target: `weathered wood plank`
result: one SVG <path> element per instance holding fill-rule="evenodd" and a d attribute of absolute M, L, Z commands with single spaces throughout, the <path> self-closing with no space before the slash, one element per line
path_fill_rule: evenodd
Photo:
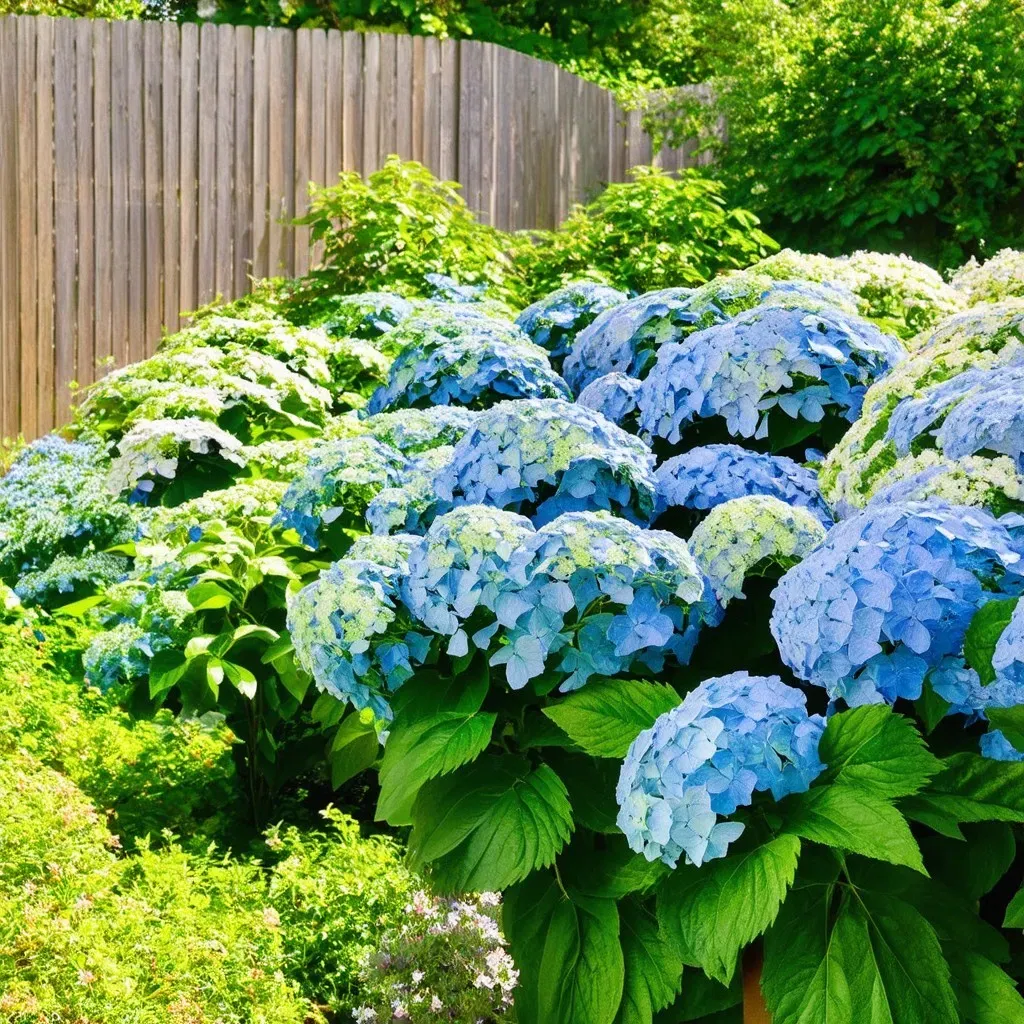
<path fill-rule="evenodd" d="M 377 156 L 376 163 L 364 169 L 364 173 L 375 170 L 391 155 L 397 152 L 397 37 L 389 33 L 379 34 L 378 95 L 377 101 L 378 123 Z"/>
<path fill-rule="evenodd" d="M 21 342 L 19 324 L 18 209 L 18 67 L 17 22 L 14 18 L 0 19 L 0 223 L 6 227 L 0 238 L 0 337 L 4 338 L 0 351 L 0 437 L 15 437 L 21 430 Z"/>
<path fill-rule="evenodd" d="M 219 56 L 218 26 L 205 22 L 200 28 L 199 47 L 198 158 L 197 196 L 198 204 L 197 228 L 198 248 L 196 304 L 200 305 L 210 302 L 216 294 L 215 277 L 216 265 L 217 125 L 218 121 L 217 94 Z"/>
<path fill-rule="evenodd" d="M 146 228 L 144 118 L 144 42 L 142 22 L 127 22 L 127 85 L 125 98 L 127 111 L 128 248 L 127 255 L 128 277 L 128 320 L 126 361 L 135 361 L 145 357 L 147 350 L 145 322 L 146 310 L 146 281 L 145 242 Z"/>
<path fill-rule="evenodd" d="M 93 174 L 95 283 L 92 296 L 80 296 L 80 301 L 94 304 L 94 380 L 104 373 L 113 355 L 112 314 L 113 292 L 112 149 L 115 132 L 112 121 L 111 62 L 111 25 L 105 22 L 88 23 L 93 35 L 93 116 L 94 138 L 93 155 L 94 163 Z"/>
<path fill-rule="evenodd" d="M 292 245 L 291 228 L 286 226 L 286 222 L 294 213 L 294 197 L 295 142 L 294 135 L 295 108 L 292 93 L 295 81 L 295 34 L 275 28 L 270 37 L 270 78 L 273 84 L 270 95 L 269 140 L 269 217 L 269 273 L 291 275 L 294 264 L 294 251 Z"/>
<path fill-rule="evenodd" d="M 252 178 L 252 275 L 258 279 L 270 275 L 270 200 L 269 196 L 270 126 L 270 50 L 271 30 L 264 27 L 256 27 L 253 36 L 253 109 L 252 142 L 253 165 Z"/>
<path fill-rule="evenodd" d="M 235 26 L 220 25 L 217 29 L 216 154 L 215 159 L 216 191 L 215 195 L 216 211 L 215 217 L 216 229 L 214 264 L 214 285 L 216 294 L 227 299 L 232 297 L 234 284 L 235 204 L 234 182 L 235 106 Z"/>
<path fill-rule="evenodd" d="M 362 159 L 357 168 L 365 175 L 377 169 L 381 160 L 379 130 L 380 83 L 381 73 L 380 54 L 381 46 L 379 34 L 368 34 L 364 37 L 362 88 Z"/>
<path fill-rule="evenodd" d="M 306 211 L 306 198 L 311 175 L 311 138 L 312 132 L 311 115 L 312 93 L 312 31 L 300 29 L 295 35 L 294 145 L 294 178 L 293 185 L 294 203 L 293 212 L 296 217 Z M 309 229 L 302 227 L 292 229 L 293 259 L 294 272 L 298 275 L 306 274 L 309 264 Z"/>
<path fill-rule="evenodd" d="M 181 62 L 179 25 L 166 21 L 162 26 L 161 54 L 162 58 L 161 105 L 162 131 L 162 227 L 163 245 L 161 271 L 163 300 L 162 323 L 167 331 L 173 332 L 179 328 L 179 259 L 181 222 L 180 209 L 180 82 Z"/>
<path fill-rule="evenodd" d="M 309 181 L 319 186 L 323 186 L 333 179 L 337 167 L 327 168 L 327 97 L 330 92 L 340 93 L 340 83 L 335 83 L 328 75 L 327 33 L 324 29 L 312 30 L 311 53 L 310 160 Z M 311 246 L 308 229 L 304 229 L 305 235 L 306 269 L 319 262 L 322 252 L 322 243 Z M 306 213 L 309 206 L 308 189 L 304 189 L 299 206 L 299 212 Z"/>
<path fill-rule="evenodd" d="M 179 119 L 180 146 L 179 175 L 180 214 L 179 269 L 179 288 L 178 309 L 181 314 L 193 310 L 198 304 L 198 169 L 199 147 L 199 32 L 196 23 L 186 23 L 181 26 L 181 59 Z"/>
<path fill-rule="evenodd" d="M 406 35 L 395 36 L 396 51 L 394 96 L 395 104 L 395 138 L 394 151 L 405 160 L 414 159 L 413 146 L 413 38 Z"/>
<path fill-rule="evenodd" d="M 254 118 L 253 31 L 251 26 L 235 26 L 235 97 L 233 195 L 234 209 L 232 295 L 238 297 L 248 291 L 248 277 L 252 261 L 253 237 L 253 125 Z"/>
<path fill-rule="evenodd" d="M 160 339 L 163 325 L 163 212 L 164 208 L 162 154 L 162 135 L 163 26 L 157 22 L 143 22 L 144 50 L 143 129 L 144 133 L 145 213 L 145 310 L 144 337 L 147 354 L 153 353 Z"/>
<path fill-rule="evenodd" d="M 77 155 L 75 141 L 75 117 L 76 113 L 75 22 L 61 17 L 54 22 L 53 135 L 54 185 L 54 297 L 53 301 L 55 386 L 54 407 L 55 424 L 66 422 L 70 408 L 71 398 L 70 384 L 75 380 L 76 330 L 75 290 L 78 245 L 77 228 Z"/>
<path fill-rule="evenodd" d="M 347 171 L 361 170 L 363 163 L 363 94 L 365 90 L 363 36 L 359 33 L 346 31 L 343 35 L 343 69 L 344 85 L 342 113 L 342 168 Z"/>
<path fill-rule="evenodd" d="M 35 437 L 41 432 L 38 415 L 38 399 L 37 382 L 39 351 L 37 327 L 36 202 L 37 178 L 35 173 L 37 33 L 36 19 L 20 16 L 16 21 L 17 31 L 18 91 L 18 147 L 19 159 L 17 189 L 19 256 L 19 300 L 21 351 L 21 420 L 23 432 L 29 437 Z"/>
<path fill-rule="evenodd" d="M 87 19 L 75 21 L 75 145 L 77 172 L 74 191 L 74 201 L 76 205 L 78 245 L 76 278 L 74 292 L 76 346 L 75 359 L 75 380 L 83 387 L 93 381 L 95 372 L 94 310 L 95 266 L 95 246 L 93 184 L 94 147 L 93 102 L 93 49 L 94 35 Z"/>
<path fill-rule="evenodd" d="M 43 433 L 55 426 L 54 281 L 54 172 L 53 139 L 54 101 L 53 93 L 54 71 L 54 19 L 39 18 L 36 27 L 36 51 L 37 55 L 35 85 L 36 97 L 35 158 L 33 171 L 37 177 L 36 198 L 36 266 L 37 344 L 37 427 Z"/>
<path fill-rule="evenodd" d="M 459 78 L 461 41 L 447 40 L 439 44 L 440 60 L 440 106 L 439 113 L 440 135 L 438 162 L 435 172 L 437 176 L 445 180 L 457 180 L 459 172 L 459 140 L 462 128 L 460 121 L 460 82 Z"/>

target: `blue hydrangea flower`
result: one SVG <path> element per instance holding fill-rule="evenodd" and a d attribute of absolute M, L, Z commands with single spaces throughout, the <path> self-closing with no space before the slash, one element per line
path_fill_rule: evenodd
<path fill-rule="evenodd" d="M 79 554 L 90 546 L 99 548 L 130 539 L 135 529 L 136 514 L 126 504 L 113 500 L 106 486 L 110 463 L 103 446 L 86 440 L 69 442 L 55 435 L 48 435 L 28 445 L 18 453 L 6 474 L 0 476 L 0 576 L 13 580 L 27 569 L 48 565 L 58 553 Z"/>
<path fill-rule="evenodd" d="M 320 325 L 331 337 L 340 338 L 350 337 L 373 341 L 390 332 L 403 320 L 413 314 L 415 307 L 413 302 L 399 295 L 383 292 L 369 292 L 350 295 L 332 297 L 328 311 L 323 315 Z"/>
<path fill-rule="evenodd" d="M 806 508 L 826 526 L 832 525 L 832 516 L 819 491 L 816 473 L 788 458 L 753 452 L 736 445 L 717 444 L 694 448 L 663 463 L 656 472 L 658 513 L 674 507 L 706 511 L 733 499 L 757 494 L 772 496 L 790 505 Z"/>
<path fill-rule="evenodd" d="M 852 421 L 858 417 L 867 386 L 901 360 L 904 354 L 900 344 L 863 319 L 796 308 L 760 306 L 724 324 L 695 333 L 685 343 L 663 345 L 639 395 L 641 434 L 677 442 L 693 421 L 720 416 L 732 437 L 768 438 L 768 413 L 776 408 L 787 417 L 817 423 L 829 415 Z"/>
<path fill-rule="evenodd" d="M 461 284 L 450 276 L 436 272 L 425 274 L 425 280 L 430 287 L 429 298 L 447 303 L 458 304 L 478 302 L 485 297 L 487 287 L 486 283 L 473 285 Z"/>
<path fill-rule="evenodd" d="M 430 640 L 415 630 L 397 600 L 397 588 L 414 538 L 398 537 L 376 538 L 372 547 L 364 545 L 363 554 L 384 554 L 387 564 L 358 558 L 344 558 L 331 566 L 289 600 L 287 622 L 299 664 L 312 675 L 317 688 L 361 709 L 370 708 L 378 719 L 386 721 L 393 717 L 387 694 L 398 689 L 426 657 Z M 390 548 L 382 552 L 381 547 L 390 543 Z"/>
<path fill-rule="evenodd" d="M 588 326 L 578 334 L 563 366 L 564 377 L 576 396 L 591 382 L 611 372 L 619 372 L 636 377 L 643 377 L 653 363 L 658 349 L 663 344 L 680 340 L 688 327 L 696 323 L 699 314 L 689 308 L 693 289 L 671 288 L 644 294 L 604 311 Z"/>
<path fill-rule="evenodd" d="M 621 426 L 632 425 L 639 403 L 640 380 L 622 373 L 614 372 L 595 379 L 581 391 L 576 403 L 600 413 L 611 422 Z"/>
<path fill-rule="evenodd" d="M 1024 761 L 1024 752 L 1018 751 L 1009 741 L 1000 730 L 991 730 L 981 736 L 979 743 L 982 756 L 993 760 L 1009 762 L 1019 762 Z"/>
<path fill-rule="evenodd" d="M 435 484 L 439 497 L 454 504 L 486 504 L 519 511 L 542 525 L 564 512 L 592 509 L 610 509 L 636 522 L 648 523 L 654 508 L 654 457 L 643 443 L 589 409 L 563 401 L 534 399 L 502 403 L 480 416 L 456 447 L 449 466 L 437 474 Z"/>
<path fill-rule="evenodd" d="M 745 831 L 743 823 L 718 820 L 751 803 L 755 792 L 770 792 L 775 800 L 807 789 L 824 768 L 818 758 L 818 746 L 825 722 L 819 715 L 807 715 L 805 694 L 775 677 L 752 677 L 743 671 L 704 681 L 676 708 L 660 716 L 652 728 L 641 732 L 633 742 L 622 767 L 616 793 L 619 810 L 617 823 L 634 851 L 675 868 L 681 856 L 694 865 L 725 856 L 729 845 Z"/>
<path fill-rule="evenodd" d="M 58 554 L 47 567 L 33 570 L 22 575 L 13 589 L 24 604 L 50 606 L 60 602 L 60 596 L 73 594 L 76 590 L 83 587 L 94 590 L 124 578 L 129 566 L 129 560 L 123 556 L 101 552 L 91 552 L 81 555 Z"/>
<path fill-rule="evenodd" d="M 517 318 L 516 323 L 533 341 L 547 351 L 554 367 L 558 370 L 569 352 L 577 335 L 604 311 L 626 302 L 628 295 L 608 286 L 590 281 L 583 280 L 569 283 L 530 305 Z"/>
<path fill-rule="evenodd" d="M 303 543 L 314 548 L 318 546 L 320 529 L 345 515 L 357 521 L 362 518 L 370 501 L 382 488 L 400 486 L 413 467 L 411 461 L 400 453 L 371 437 L 361 436 L 326 443 L 311 452 L 304 474 L 291 483 L 282 500 L 275 522 L 298 533 Z"/>
<path fill-rule="evenodd" d="M 982 603 L 1001 594 L 1018 594 L 1024 586 L 1018 546 L 1006 526 L 983 510 L 930 501 L 875 506 L 832 527 L 823 544 L 783 576 L 775 590 L 771 628 L 784 661 L 800 679 L 825 687 L 831 698 L 843 698 L 850 705 L 919 697 L 926 677 L 946 665 L 945 659 L 959 655 L 970 619 Z"/>
<path fill-rule="evenodd" d="M 374 392 L 366 409 L 373 414 L 404 408 L 437 405 L 460 405 L 475 408 L 486 408 L 505 398 L 570 398 L 567 386 L 551 367 L 544 350 L 534 344 L 513 325 L 477 314 L 470 317 L 438 315 L 412 318 L 400 330 L 410 340 L 392 365 L 388 381 Z"/>
<path fill-rule="evenodd" d="M 770 569 L 784 571 L 801 560 L 825 539 L 826 529 L 808 509 L 787 504 L 772 496 L 757 494 L 733 499 L 717 505 L 694 531 L 689 546 L 698 565 L 710 580 L 716 596 L 723 607 L 732 599 L 742 598 L 744 581 L 752 573 L 765 576 Z"/>
<path fill-rule="evenodd" d="M 383 443 L 410 457 L 437 447 L 455 445 L 471 427 L 479 415 L 476 411 L 453 405 L 437 405 L 423 409 L 403 409 L 370 417 L 363 422 L 366 431 Z"/>
<path fill-rule="evenodd" d="M 365 515 L 366 522 L 374 533 L 384 535 L 396 532 L 421 534 L 446 505 L 439 496 L 435 482 L 439 470 L 449 465 L 455 450 L 450 447 L 434 448 L 414 459 L 400 486 L 383 488 L 369 502 Z"/>
<path fill-rule="evenodd" d="M 171 638 L 145 629 L 135 621 L 124 621 L 109 627 L 95 635 L 83 656 L 83 664 L 87 683 L 105 692 L 117 684 L 133 682 L 148 675 L 150 662 L 155 653 L 171 646 Z"/>

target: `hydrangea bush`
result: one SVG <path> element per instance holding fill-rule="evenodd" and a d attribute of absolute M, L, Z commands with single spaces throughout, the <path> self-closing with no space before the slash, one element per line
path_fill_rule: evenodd
<path fill-rule="evenodd" d="M 964 297 L 966 305 L 972 306 L 982 303 L 996 303 L 1012 298 L 1024 298 L 1024 252 L 1007 248 L 998 252 L 980 264 L 973 258 L 955 272 L 950 279 L 951 286 Z"/>
<path fill-rule="evenodd" d="M 406 301 L 386 293 L 346 295 L 321 267 L 316 297 L 281 284 L 197 319 L 150 360 L 108 376 L 87 395 L 70 441 L 50 437 L 23 450 L 0 482 L 0 575 L 11 611 L 48 630 L 50 617 L 80 615 L 96 631 L 84 660 L 88 680 L 144 715 L 163 704 L 187 716 L 225 715 L 254 815 L 267 817 L 284 795 L 335 788 L 375 801 L 375 818 L 407 836 L 408 858 L 434 891 L 416 899 L 412 925 L 365 961 L 357 1020 L 511 1020 L 524 1024 L 630 1024 L 733 1019 L 743 972 L 748 1001 L 759 989 L 773 1024 L 983 1024 L 1024 1019 L 1012 930 L 1024 927 L 1013 829 L 1024 820 L 1024 526 L 1021 304 L 964 306 L 963 292 L 908 258 L 865 253 L 836 258 L 783 252 L 733 276 L 629 299 L 608 286 L 568 285 L 511 320 L 496 316 L 481 274 L 432 265 Z"/>

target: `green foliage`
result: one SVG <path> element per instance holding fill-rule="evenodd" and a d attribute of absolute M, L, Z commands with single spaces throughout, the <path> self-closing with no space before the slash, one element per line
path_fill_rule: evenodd
<path fill-rule="evenodd" d="M 964 639 L 964 656 L 966 663 L 977 672 L 983 685 L 988 685 L 995 680 L 995 671 L 992 666 L 992 659 L 998 639 L 1010 621 L 1019 599 L 1013 599 L 991 601 L 979 608 L 972 619 Z"/>
<path fill-rule="evenodd" d="M 720 159 L 715 171 L 726 179 L 732 199 L 763 215 L 768 230 L 796 248 L 820 248 L 829 253 L 860 248 L 904 251 L 947 267 L 959 265 L 969 253 L 994 253 L 1003 246 L 1019 244 L 1024 232 L 1022 213 L 1024 130 L 1018 114 L 1024 100 L 1024 60 L 1018 43 L 1024 30 L 1024 8 L 994 0 L 903 0 L 879 5 L 855 0 L 824 0 L 798 5 L 736 2 L 727 2 L 722 14 L 739 18 L 732 45 L 718 54 L 710 109 L 689 104 L 684 133 L 697 122 Z M 727 142 L 716 134 L 720 115 L 727 123 Z"/>
<path fill-rule="evenodd" d="M 614 286 L 638 292 L 702 284 L 720 271 L 745 268 L 779 247 L 758 226 L 759 220 L 747 210 L 729 206 L 719 183 L 687 170 L 674 177 L 654 167 L 635 167 L 631 182 L 611 184 L 587 206 L 577 206 L 558 230 L 538 236 L 537 245 L 519 256 L 528 281 L 538 297 L 569 281 L 595 272 Z"/>
<path fill-rule="evenodd" d="M 352 293 L 385 290 L 408 296 L 430 295 L 427 274 L 453 275 L 463 284 L 486 284 L 495 297 L 514 301 L 516 294 L 515 280 L 506 250 L 506 235 L 477 221 L 452 182 L 438 181 L 423 165 L 390 157 L 382 168 L 364 179 L 355 172 L 342 172 L 336 185 L 312 190 L 309 212 L 299 221 L 310 226 L 313 240 L 324 242 L 322 262 L 309 275 L 310 282 L 328 292 Z"/>

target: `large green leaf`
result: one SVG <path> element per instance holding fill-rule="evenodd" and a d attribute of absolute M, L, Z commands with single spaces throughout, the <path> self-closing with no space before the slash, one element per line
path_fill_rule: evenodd
<path fill-rule="evenodd" d="M 792 835 L 783 835 L 753 849 L 708 862 L 700 867 L 680 866 L 658 887 L 658 916 L 666 934 L 675 944 L 684 963 L 701 967 L 709 977 L 728 985 L 733 975 L 740 950 L 767 929 L 774 920 L 793 880 L 801 847 L 799 839 Z"/>
<path fill-rule="evenodd" d="M 838 912 L 834 912 L 835 883 L 826 881 L 795 888 L 766 938 L 762 988 L 774 1024 L 934 1024 L 957 1024 L 960 1020 L 946 962 L 934 931 L 917 909 L 894 897 L 843 887 Z"/>
<path fill-rule="evenodd" d="M 560 859 L 565 874 L 572 879 L 573 889 L 586 895 L 620 899 L 632 893 L 646 893 L 671 871 L 664 863 L 658 860 L 652 862 L 631 850 L 624 836 L 603 836 L 597 839 L 585 832 L 577 833 L 573 842 Z"/>
<path fill-rule="evenodd" d="M 861 790 L 888 799 L 906 796 L 916 792 L 941 769 L 941 762 L 930 753 L 910 719 L 892 711 L 887 705 L 867 705 L 836 714 L 829 721 L 819 744 L 819 759 L 828 766 L 821 783 L 839 783 L 857 786 Z"/>
<path fill-rule="evenodd" d="M 680 990 L 682 964 L 672 945 L 666 939 L 655 916 L 636 901 L 628 900 L 620 904 L 620 935 L 625 967 L 625 974 L 622 1000 L 615 1020 L 617 1024 L 650 1024 L 654 1013 L 670 1005 Z"/>
<path fill-rule="evenodd" d="M 533 870 L 550 865 L 573 831 L 572 811 L 564 785 L 555 773 L 545 764 L 532 771 L 526 759 L 507 756 L 482 758 L 464 770 L 432 780 L 420 792 L 412 811 L 413 828 L 409 841 L 410 856 L 416 865 L 431 864 L 435 884 L 451 892 L 500 890 L 527 877 Z"/>
<path fill-rule="evenodd" d="M 963 648 L 965 662 L 977 672 L 983 685 L 989 685 L 995 678 L 995 672 L 992 666 L 992 659 L 997 642 L 1011 619 L 1018 602 L 1017 598 L 990 601 L 981 607 L 973 616 L 965 635 Z"/>
<path fill-rule="evenodd" d="M 564 897 L 553 872 L 536 872 L 522 882 L 505 890 L 502 912 L 502 923 L 512 956 L 521 975 L 515 994 L 515 1008 L 518 1024 L 543 1024 L 539 1016 L 539 977 L 545 939 L 554 909 Z"/>
<path fill-rule="evenodd" d="M 177 650 L 171 649 L 157 652 L 151 660 L 149 668 L 149 697 L 155 700 L 161 699 L 180 681 L 189 667 L 188 661 L 183 653 Z"/>
<path fill-rule="evenodd" d="M 1024 763 L 999 762 L 971 753 L 960 753 L 944 759 L 942 770 L 925 789 L 907 801 L 908 814 L 929 824 L 928 815 L 936 815 L 958 822 L 1001 821 L 1024 821 Z"/>
<path fill-rule="evenodd" d="M 1024 1024 L 1024 1000 L 1017 990 L 1015 981 L 994 963 L 979 955 L 950 947 L 949 959 L 959 1003 L 964 1019 L 972 1024 Z"/>
<path fill-rule="evenodd" d="M 539 976 L 539 1020 L 548 1024 L 613 1024 L 623 995 L 625 967 L 619 935 L 619 915 L 614 901 L 577 896 L 572 899 L 562 899 L 553 910 L 545 937 Z"/>
<path fill-rule="evenodd" d="M 1024 888 L 1021 888 L 1014 896 L 1007 907 L 1004 918 L 1003 927 L 1008 928 L 1019 928 L 1024 929 Z"/>
<path fill-rule="evenodd" d="M 964 829 L 965 840 L 956 840 L 941 836 L 927 836 L 920 841 L 928 872 L 949 887 L 961 892 L 969 899 L 978 900 L 992 889 L 1009 869 L 1016 855 L 1016 844 L 1012 825 L 1004 822 L 980 822 L 966 825 Z"/>
<path fill-rule="evenodd" d="M 331 784 L 335 790 L 351 778 L 370 767 L 376 760 L 379 748 L 379 741 L 372 715 L 368 713 L 353 712 L 343 719 L 336 732 L 329 749 L 328 758 L 331 774 Z"/>
<path fill-rule="evenodd" d="M 925 871 L 920 851 L 905 819 L 890 802 L 858 784 L 846 786 L 838 782 L 830 786 L 814 787 L 809 791 L 789 797 L 778 806 L 784 817 L 783 829 L 786 833 L 876 859 Z"/>
<path fill-rule="evenodd" d="M 597 757 L 623 759 L 638 733 L 650 727 L 660 715 L 679 705 L 680 699 L 675 690 L 662 684 L 629 680 L 603 679 L 592 682 L 552 706 L 544 708 L 544 713 L 578 746 L 587 753 Z"/>

